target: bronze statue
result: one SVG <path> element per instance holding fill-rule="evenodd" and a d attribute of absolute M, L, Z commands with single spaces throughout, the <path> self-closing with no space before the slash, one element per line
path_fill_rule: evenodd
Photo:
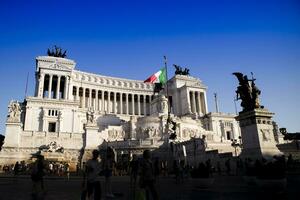
<path fill-rule="evenodd" d="M 56 57 L 65 58 L 66 56 L 66 49 L 63 53 L 62 50 L 59 46 L 58 48 L 55 44 L 54 49 L 50 50 L 49 48 L 47 51 L 47 55 L 49 56 Z"/>
<path fill-rule="evenodd" d="M 232 74 L 235 75 L 239 81 L 239 85 L 237 88 L 236 92 L 237 96 L 237 100 L 241 99 L 241 106 L 243 109 L 243 111 L 248 111 L 253 110 L 257 108 L 263 108 L 263 106 L 260 106 L 259 100 L 259 96 L 261 93 L 261 92 L 256 86 L 254 81 L 257 80 L 252 77 L 253 78 L 249 80 L 247 76 L 248 75 L 243 75 L 243 74 L 239 72 L 236 72 Z"/>
<path fill-rule="evenodd" d="M 176 75 L 188 75 L 186 76 L 191 75 L 189 73 L 189 69 L 188 68 L 184 68 L 184 70 L 182 69 L 183 68 L 178 65 L 173 64 L 173 65 L 175 68 L 176 69 L 175 72 Z"/>

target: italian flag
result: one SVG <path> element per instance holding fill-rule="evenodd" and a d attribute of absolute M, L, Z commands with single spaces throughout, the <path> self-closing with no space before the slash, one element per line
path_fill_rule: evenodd
<path fill-rule="evenodd" d="M 167 80 L 166 68 L 163 68 L 157 72 L 149 77 L 149 78 L 144 81 L 145 84 L 147 82 L 152 83 L 159 83 L 164 84 L 168 81 Z"/>

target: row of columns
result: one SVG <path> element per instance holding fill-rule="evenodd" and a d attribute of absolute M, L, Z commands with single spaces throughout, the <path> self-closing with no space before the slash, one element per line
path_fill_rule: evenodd
<path fill-rule="evenodd" d="M 39 75 L 38 83 L 36 91 L 36 96 L 42 98 L 46 98 L 63 99 L 67 99 L 68 97 L 68 93 L 69 77 L 65 76 L 50 74 L 43 74 L 43 73 Z M 54 86 L 55 86 L 55 88 L 51 88 Z M 46 91 L 48 92 L 46 96 Z M 56 85 L 54 83 L 55 81 Z"/>
<path fill-rule="evenodd" d="M 202 114 L 206 114 L 207 110 L 206 112 L 205 97 L 205 96 L 204 92 L 194 91 L 190 91 L 190 106 L 191 112 L 197 114 L 195 113 Z"/>
<path fill-rule="evenodd" d="M 129 93 L 114 92 L 110 91 L 98 90 L 74 86 L 72 94 L 74 100 L 79 100 L 81 108 L 87 108 L 92 107 L 94 110 L 117 114 L 148 115 L 150 114 L 150 107 L 152 95 L 144 95 Z M 116 100 L 118 96 L 118 101 Z M 124 101 L 122 100 L 124 96 Z"/>

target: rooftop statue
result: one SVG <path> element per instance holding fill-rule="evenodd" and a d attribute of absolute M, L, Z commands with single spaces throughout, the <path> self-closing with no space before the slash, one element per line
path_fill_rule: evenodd
<path fill-rule="evenodd" d="M 54 44 L 54 49 L 50 49 L 52 50 L 48 49 L 47 51 L 47 55 L 49 56 L 56 57 L 64 58 L 67 57 L 66 54 L 66 50 L 63 52 L 61 48 L 55 45 Z"/>
<path fill-rule="evenodd" d="M 263 106 L 260 106 L 259 97 L 259 96 L 261 93 L 261 92 L 256 86 L 254 81 L 257 80 L 252 77 L 253 78 L 249 80 L 247 76 L 248 75 L 243 75 L 243 74 L 239 72 L 232 73 L 237 77 L 237 78 L 239 82 L 239 86 L 237 88 L 236 92 L 237 96 L 237 100 L 241 99 L 241 106 L 243 109 L 243 111 L 248 111 L 253 110 L 257 108 L 263 108 Z"/>
<path fill-rule="evenodd" d="M 184 71 L 181 66 L 173 64 L 173 65 L 175 68 L 176 69 L 175 74 L 178 75 L 188 75 L 186 76 L 190 75 L 189 70 L 188 68 L 184 68 Z"/>

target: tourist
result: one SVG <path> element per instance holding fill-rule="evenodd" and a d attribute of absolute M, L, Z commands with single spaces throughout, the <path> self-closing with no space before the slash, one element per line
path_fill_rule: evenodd
<path fill-rule="evenodd" d="M 177 184 L 179 181 L 179 172 L 180 174 L 179 169 L 179 165 L 177 160 L 174 160 L 173 163 L 173 171 L 175 175 L 175 180 Z"/>
<path fill-rule="evenodd" d="M 150 193 L 151 195 L 153 197 L 151 198 L 156 200 L 159 199 L 157 191 L 155 187 L 155 179 L 153 165 L 151 161 L 151 154 L 149 150 L 144 150 L 143 155 L 143 159 L 141 163 L 140 178 L 140 187 L 145 189 L 146 191 L 146 200 L 150 200 Z"/>
<path fill-rule="evenodd" d="M 37 158 L 37 160 L 33 163 L 31 175 L 31 178 L 33 182 L 33 188 L 32 193 L 33 199 L 39 199 L 40 195 L 43 195 L 45 192 L 43 177 L 44 177 L 46 168 L 45 167 L 45 163 L 44 158 L 42 155 L 38 155 Z"/>
<path fill-rule="evenodd" d="M 92 159 L 88 160 L 86 163 L 86 170 L 84 175 L 84 179 L 83 186 L 84 188 L 82 192 L 81 199 L 84 200 L 86 199 L 86 192 L 89 200 L 92 196 L 94 196 L 94 200 L 100 200 L 101 198 L 101 187 L 99 174 L 101 170 L 101 166 L 99 161 L 98 159 L 99 155 L 99 151 L 97 150 L 93 150 L 92 155 Z"/>
<path fill-rule="evenodd" d="M 131 187 L 135 187 L 134 188 L 136 187 L 137 174 L 138 176 L 139 163 L 137 159 L 137 156 L 135 155 L 133 155 L 133 158 L 130 163 L 130 183 Z"/>
<path fill-rule="evenodd" d="M 49 164 L 49 172 L 52 176 L 53 172 L 53 163 L 51 161 Z"/>
<path fill-rule="evenodd" d="M 114 152 L 112 148 L 110 147 L 108 147 L 106 153 L 106 157 L 103 163 L 104 172 L 105 180 L 105 191 L 106 197 L 111 198 L 115 197 L 114 196 L 112 192 L 111 185 L 111 179 L 113 170 L 115 165 L 114 156 Z"/>
<path fill-rule="evenodd" d="M 14 172 L 15 178 L 18 174 L 20 169 L 20 165 L 18 161 L 17 161 L 14 166 L 14 170 L 13 168 Z"/>
<path fill-rule="evenodd" d="M 230 175 L 231 169 L 230 158 L 228 158 L 225 162 L 226 171 L 227 175 Z"/>
<path fill-rule="evenodd" d="M 183 160 L 182 159 L 179 163 L 179 167 L 178 171 L 179 175 L 178 180 L 179 183 L 183 183 L 184 179 L 185 167 L 185 161 Z"/>
<path fill-rule="evenodd" d="M 64 167 L 65 173 L 66 171 L 67 180 L 69 180 L 70 176 L 70 168 L 68 163 L 66 163 Z"/>
<path fill-rule="evenodd" d="M 159 159 L 160 158 L 156 157 L 154 163 L 154 170 L 155 180 L 158 181 L 158 178 L 160 174 L 160 172 Z"/>

